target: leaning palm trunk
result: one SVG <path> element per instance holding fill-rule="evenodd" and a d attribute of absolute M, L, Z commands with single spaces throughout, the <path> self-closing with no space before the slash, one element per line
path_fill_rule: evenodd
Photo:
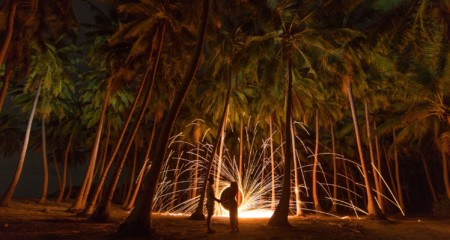
<path fill-rule="evenodd" d="M 11 68 L 10 69 L 9 64 L 6 65 L 8 65 L 6 70 L 6 74 L 5 74 L 3 83 L 2 87 L 0 91 L 0 113 L 2 109 L 2 108 L 7 92 L 11 78 L 13 72 Z"/>
<path fill-rule="evenodd" d="M 99 121 L 97 128 L 94 144 L 92 148 L 91 153 L 88 169 L 87 170 L 80 190 L 75 201 L 69 210 L 76 212 L 81 211 L 85 204 L 83 201 L 83 197 L 85 200 L 84 194 L 86 190 L 89 179 L 94 171 L 95 163 L 96 163 L 97 155 L 99 147 L 102 130 L 109 100 L 111 92 L 111 83 L 112 79 L 108 77 L 107 81 L 106 92 L 103 104 Z"/>
<path fill-rule="evenodd" d="M 151 135 L 147 150 L 144 158 L 144 162 L 141 168 L 136 185 L 131 198 L 127 206 L 123 209 L 127 210 L 131 210 L 133 207 L 141 185 L 143 177 L 145 174 L 149 166 L 148 167 L 148 162 L 150 154 L 151 147 L 153 142 L 157 124 L 159 122 L 160 118 L 159 114 L 155 113 L 155 117 L 154 121 Z"/>
<path fill-rule="evenodd" d="M 395 173 L 395 178 L 397 189 L 397 195 L 399 202 L 400 208 L 404 211 L 406 210 L 404 206 L 403 194 L 401 189 L 400 172 L 399 165 L 398 152 L 396 142 L 396 134 L 394 129 L 393 133 L 394 145 L 394 155 Z"/>
<path fill-rule="evenodd" d="M 132 170 L 130 175 L 129 184 L 126 196 L 124 201 L 123 202 L 122 208 L 125 208 L 128 204 L 131 198 L 131 196 L 133 191 L 135 174 L 136 172 L 136 166 L 138 155 L 138 147 L 135 143 L 135 149 L 134 153 Z"/>
<path fill-rule="evenodd" d="M 70 136 L 69 141 L 69 142 L 64 152 L 63 167 L 62 181 L 61 185 L 61 189 L 58 195 L 56 202 L 58 204 L 62 203 L 63 198 L 66 186 L 67 178 L 67 168 L 69 156 L 69 153 L 72 145 L 73 139 L 73 137 L 75 133 L 73 130 Z"/>
<path fill-rule="evenodd" d="M 23 144 L 17 168 L 14 176 L 7 190 L 0 201 L 0 206 L 8 206 L 10 203 L 12 199 L 15 189 L 20 178 L 23 167 L 28 146 L 29 140 L 32 124 L 36 110 L 37 105 L 39 97 L 41 90 L 41 85 L 39 85 L 33 104 L 31 112 L 29 118 L 25 134 L 24 144 Z"/>
<path fill-rule="evenodd" d="M 290 195 L 291 191 L 290 187 L 291 179 L 291 175 L 292 153 L 293 149 L 292 138 L 292 122 L 292 80 L 293 82 L 292 64 L 290 58 L 288 61 L 288 83 L 286 107 L 286 118 L 285 133 L 286 137 L 285 152 L 285 159 L 283 180 L 282 193 L 281 198 L 274 212 L 269 221 L 269 225 L 276 226 L 288 226 L 290 225 L 288 221 L 289 209 Z"/>
<path fill-rule="evenodd" d="M 345 83 L 347 86 L 348 96 L 350 104 L 356 140 L 361 166 L 362 171 L 366 190 L 367 200 L 367 205 L 368 217 L 381 219 L 385 217 L 384 216 L 381 211 L 381 210 L 377 204 L 375 204 L 375 200 L 372 192 L 373 180 L 372 172 L 367 170 L 367 166 L 371 164 L 365 160 L 363 153 L 360 134 L 357 118 L 355 105 L 354 102 L 352 90 L 352 77 L 348 75 Z"/>
<path fill-rule="evenodd" d="M 151 168 L 145 177 L 145 181 L 143 186 L 136 206 L 124 223 L 120 224 L 119 233 L 123 235 L 130 235 L 151 236 L 152 234 L 151 228 L 152 222 L 152 210 L 155 191 L 163 163 L 165 160 L 165 152 L 168 146 L 169 140 L 173 126 L 186 96 L 190 85 L 193 80 L 198 67 L 202 50 L 204 39 L 206 34 L 206 30 L 209 8 L 209 0 L 204 0 L 198 41 L 197 41 L 194 55 L 192 59 L 192 63 L 186 75 L 185 75 L 181 85 L 169 110 L 158 139 L 156 146 L 156 150 L 153 154 L 154 158 Z"/>
<path fill-rule="evenodd" d="M 211 154 L 211 158 L 208 164 L 207 169 L 204 175 L 203 182 L 203 186 L 198 204 L 196 209 L 189 219 L 198 220 L 203 220 L 205 217 L 203 211 L 204 204 L 204 200 L 206 195 L 206 189 L 208 184 L 209 176 L 214 161 L 216 150 L 219 145 L 222 141 L 222 135 L 224 131 L 226 124 L 226 117 L 228 112 L 228 108 L 231 91 L 231 79 L 228 79 L 228 87 L 227 94 L 225 98 L 225 102 L 223 108 L 221 121 L 219 126 L 215 143 Z"/>
<path fill-rule="evenodd" d="M 384 189 L 383 184 L 381 162 L 381 153 L 379 143 L 379 139 L 377 135 L 375 135 L 375 140 L 374 138 L 375 144 L 376 156 L 377 164 L 377 168 L 379 172 L 380 177 L 378 178 L 378 182 L 379 190 L 378 190 L 380 194 L 377 195 L 378 199 L 378 203 L 380 204 L 380 208 L 383 213 L 387 212 L 386 211 L 386 208 L 385 199 L 383 196 Z M 374 122 L 374 131 L 376 131 L 376 122 Z"/>
<path fill-rule="evenodd" d="M 379 203 L 381 206 L 380 199 L 382 199 L 380 183 L 378 174 L 379 172 L 376 165 L 374 153 L 372 141 L 371 131 L 370 126 L 369 113 L 367 100 L 365 98 L 364 102 L 365 114 L 367 137 L 368 144 L 370 157 L 371 167 L 373 173 L 375 185 L 377 196 L 378 201 L 379 199 Z M 379 209 L 383 210 L 382 208 Z"/>
<path fill-rule="evenodd" d="M 271 170 L 271 210 L 274 210 L 275 208 L 275 183 L 275 164 L 273 146 L 273 114 L 270 114 L 269 121 L 270 141 L 270 150 Z M 242 142 L 242 137 L 241 140 Z"/>
<path fill-rule="evenodd" d="M 0 51 L 0 66 L 2 65 L 6 55 L 12 36 L 14 28 L 15 19 L 18 2 L 17 0 L 12 0 L 9 12 L 8 19 L 8 23 L 6 35 L 3 41 L 4 41 L 2 47 Z M 0 104 L 0 108 L 1 110 L 1 106 Z"/>
<path fill-rule="evenodd" d="M 45 121 L 46 120 L 42 119 L 41 129 L 42 133 L 42 157 L 43 163 L 44 175 L 43 188 L 41 198 L 39 202 L 39 204 L 44 204 L 47 198 L 48 182 L 48 163 L 46 145 L 46 140 L 45 125 Z"/>
<path fill-rule="evenodd" d="M 312 187 L 314 207 L 316 213 L 321 212 L 323 212 L 322 208 L 321 208 L 318 196 L 317 189 L 317 169 L 319 162 L 318 164 L 319 144 L 319 123 L 318 110 L 316 110 L 315 115 L 315 123 L 316 133 L 315 146 L 314 159 L 313 170 L 312 175 L 313 173 L 312 182 Z"/>
<path fill-rule="evenodd" d="M 332 206 L 330 210 L 330 213 L 336 214 L 337 212 L 337 187 L 337 165 L 336 154 L 335 137 L 334 126 L 333 122 L 331 122 L 330 127 L 331 136 L 332 146 L 332 152 L 333 172 L 333 197 Z"/>

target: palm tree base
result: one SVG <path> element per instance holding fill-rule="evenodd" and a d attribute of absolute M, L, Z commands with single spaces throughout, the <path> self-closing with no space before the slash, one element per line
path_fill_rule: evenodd
<path fill-rule="evenodd" d="M 205 215 L 202 213 L 198 212 L 194 212 L 189 218 L 189 219 L 194 220 L 205 220 Z"/>
<path fill-rule="evenodd" d="M 121 237 L 144 237 L 147 239 L 160 239 L 154 228 L 149 227 L 147 224 L 139 223 L 135 223 L 131 224 L 126 221 L 120 225 L 117 234 Z"/>
<path fill-rule="evenodd" d="M 99 205 L 98 208 L 97 208 L 89 219 L 96 222 L 107 222 L 111 221 L 110 213 L 111 212 L 106 209 L 108 208 L 102 205 Z"/>

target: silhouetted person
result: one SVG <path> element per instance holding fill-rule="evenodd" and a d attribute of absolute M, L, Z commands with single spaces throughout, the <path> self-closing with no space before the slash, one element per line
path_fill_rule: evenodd
<path fill-rule="evenodd" d="M 230 220 L 231 232 L 239 232 L 238 221 L 238 205 L 237 198 L 239 189 L 238 188 L 237 182 L 231 182 L 229 191 L 224 201 L 227 201 L 227 203 L 229 207 L 229 212 Z"/>
<path fill-rule="evenodd" d="M 214 178 L 212 177 L 210 177 L 208 182 L 207 191 L 207 203 L 206 201 L 207 215 L 206 222 L 208 230 L 207 233 L 210 234 L 215 233 L 215 229 L 214 231 L 211 227 L 211 219 L 214 213 L 214 207 L 215 203 L 214 201 L 220 202 L 220 200 L 215 197 L 214 188 L 213 190 Z"/>

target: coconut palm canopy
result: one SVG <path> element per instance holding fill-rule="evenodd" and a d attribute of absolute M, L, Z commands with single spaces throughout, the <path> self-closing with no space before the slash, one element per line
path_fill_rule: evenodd
<path fill-rule="evenodd" d="M 8 0 L 0 2 L 1 49 L 0 54 L 0 136 L 1 161 L 17 161 L 11 158 L 20 155 L 17 169 L 1 169 L 13 176 L 9 186 L 3 181 L 1 205 L 6 206 L 12 201 L 18 183 L 30 152 L 41 153 L 44 167 L 41 203 L 52 197 L 59 202 L 73 200 L 70 211 L 87 215 L 98 221 L 108 220 L 113 202 L 133 211 L 119 229 L 122 234 L 151 234 L 152 212 L 173 212 L 189 214 L 195 219 L 202 219 L 206 185 L 210 175 L 215 178 L 215 192 L 220 192 L 231 181 L 239 182 L 240 215 L 269 213 L 271 225 L 288 226 L 288 215 L 326 214 L 333 215 L 351 214 L 380 218 L 389 214 L 432 213 L 438 215 L 450 215 L 450 164 L 450 5 L 448 1 L 380 0 L 339 1 L 279 0 L 231 0 L 173 1 L 129 0 L 37 1 Z M 48 173 L 57 177 L 59 187 L 53 195 L 47 195 Z M 71 181 L 74 175 L 83 181 Z M 224 214 L 219 207 L 216 214 Z"/>

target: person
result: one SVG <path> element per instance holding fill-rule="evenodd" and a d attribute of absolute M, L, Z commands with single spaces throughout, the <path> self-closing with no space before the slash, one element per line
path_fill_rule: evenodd
<path fill-rule="evenodd" d="M 208 234 L 212 234 L 215 233 L 215 230 L 211 228 L 211 219 L 214 213 L 214 207 L 215 201 L 219 202 L 220 204 L 220 200 L 219 199 L 215 197 L 214 189 L 213 188 L 214 183 L 214 179 L 211 175 L 209 178 L 207 189 L 207 203 L 206 201 L 207 215 L 206 221 L 207 227 L 207 232 Z"/>
<path fill-rule="evenodd" d="M 226 201 L 228 201 L 229 207 L 230 224 L 231 228 L 231 232 L 239 232 L 238 221 L 238 201 L 237 203 L 238 191 L 239 191 L 237 182 L 230 182 L 230 187 Z"/>

